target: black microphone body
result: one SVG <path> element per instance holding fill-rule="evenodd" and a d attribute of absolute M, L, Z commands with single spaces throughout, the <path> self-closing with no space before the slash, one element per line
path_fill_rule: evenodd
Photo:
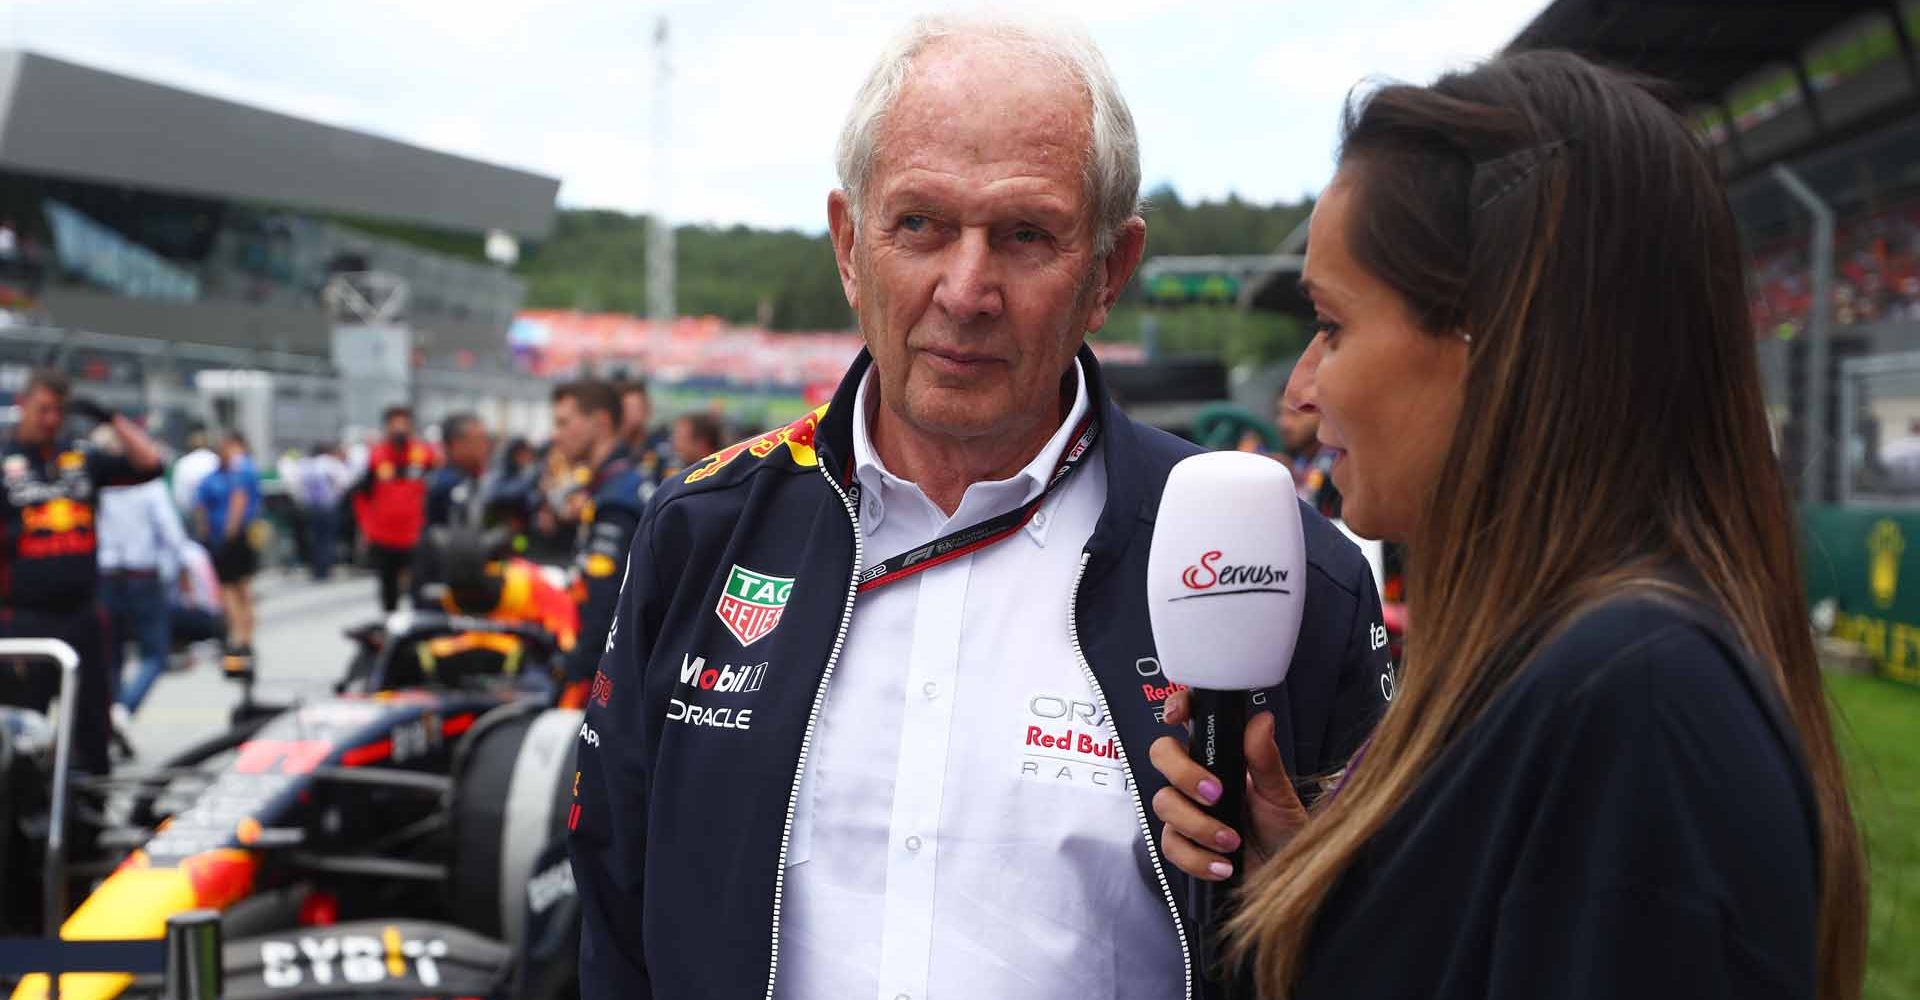
<path fill-rule="evenodd" d="M 1219 799 L 1205 810 L 1209 815 L 1240 834 L 1243 842 L 1252 832 L 1244 829 L 1246 793 L 1244 739 L 1249 691 L 1188 689 L 1192 714 L 1188 751 L 1191 758 L 1220 780 L 1222 790 Z M 1194 878 L 1188 881 L 1188 902 L 1196 930 L 1196 958 L 1203 973 L 1200 995 L 1208 1000 L 1224 1000 L 1238 996 L 1223 959 L 1219 929 L 1227 914 L 1227 900 L 1242 879 L 1244 850 L 1224 853 L 1235 869 L 1227 880 L 1215 882 Z"/>

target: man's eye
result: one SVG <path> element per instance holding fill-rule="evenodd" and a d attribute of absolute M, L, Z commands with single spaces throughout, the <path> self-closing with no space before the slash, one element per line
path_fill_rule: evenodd
<path fill-rule="evenodd" d="M 917 233 L 924 231 L 931 223 L 924 215 L 906 215 L 899 220 L 899 228 L 908 232 Z"/>
<path fill-rule="evenodd" d="M 1323 318 L 1316 318 L 1313 323 L 1312 328 L 1313 333 L 1331 338 L 1341 330 L 1340 324 L 1332 320 Z"/>
<path fill-rule="evenodd" d="M 1029 227 L 1022 227 L 1014 231 L 1013 238 L 1015 242 L 1028 244 L 1038 242 L 1045 238 L 1045 234 L 1040 230 Z"/>

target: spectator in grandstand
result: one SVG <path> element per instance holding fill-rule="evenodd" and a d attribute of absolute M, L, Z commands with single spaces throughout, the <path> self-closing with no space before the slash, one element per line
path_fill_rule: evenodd
<path fill-rule="evenodd" d="M 187 451 L 174 461 L 170 474 L 172 494 L 177 509 L 184 516 L 190 516 L 196 504 L 198 490 L 201 480 L 220 466 L 220 456 L 210 447 L 211 441 L 206 428 L 197 426 L 188 433 L 186 440 Z"/>
<path fill-rule="evenodd" d="M 362 537 L 366 540 L 369 558 L 378 576 L 381 608 L 388 613 L 397 610 L 402 593 L 408 593 L 407 582 L 426 517 L 427 478 L 438 465 L 438 456 L 428 444 L 414 436 L 413 410 L 405 406 L 392 406 L 383 413 L 384 438 L 369 450 L 368 466 L 349 492 Z"/>
<path fill-rule="evenodd" d="M 135 644 L 137 671 L 131 683 L 118 685 L 114 715 L 116 729 L 123 729 L 132 713 L 137 712 L 154 681 L 165 671 L 171 647 L 169 590 L 183 584 L 183 550 L 188 538 L 165 483 L 156 479 L 136 485 L 104 488 L 99 492 L 97 526 L 102 603 L 110 619 L 110 673 L 117 679 L 123 668 L 120 651 L 127 642 Z M 116 437 L 96 430 L 93 439 L 96 447 L 110 454 L 121 454 Z"/>
<path fill-rule="evenodd" d="M 1920 206 L 1909 204 L 1842 216 L 1835 236 L 1834 319 L 1839 327 L 1881 319 L 1920 319 Z M 1762 241 L 1751 254 L 1752 308 L 1757 330 L 1765 334 L 1789 337 L 1799 334 L 1812 304 L 1809 265 L 1804 235 Z"/>
<path fill-rule="evenodd" d="M 246 438 L 237 430 L 228 430 L 221 439 L 221 467 L 202 480 L 197 495 L 195 518 L 200 538 L 211 554 L 229 626 L 223 668 L 230 676 L 247 676 L 253 669 L 252 639 L 255 622 L 251 582 L 259 567 L 258 542 L 253 529 L 260 515 L 262 499 L 259 474 L 250 454 Z"/>
<path fill-rule="evenodd" d="M 674 470 L 678 470 L 720 450 L 723 444 L 722 437 L 723 433 L 720 421 L 709 413 L 687 413 L 675 418 L 672 427 L 672 449 L 675 460 Z"/>
<path fill-rule="evenodd" d="M 310 576 L 315 582 L 329 579 L 340 548 L 340 502 L 351 482 L 351 475 L 339 452 L 338 443 L 317 441 L 309 455 L 298 462 L 294 487 L 306 525 Z"/>

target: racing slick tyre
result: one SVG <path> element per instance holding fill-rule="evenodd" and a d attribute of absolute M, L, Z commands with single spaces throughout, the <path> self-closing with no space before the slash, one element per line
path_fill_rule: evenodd
<path fill-rule="evenodd" d="M 523 943 L 530 885 L 542 854 L 554 843 L 564 842 L 577 738 L 582 725 L 582 711 L 506 706 L 479 720 L 455 760 L 450 811 L 449 906 L 452 917 L 465 926 L 519 948 Z"/>

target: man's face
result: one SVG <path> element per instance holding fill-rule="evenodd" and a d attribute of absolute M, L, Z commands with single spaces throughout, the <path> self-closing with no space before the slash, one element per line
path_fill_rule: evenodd
<path fill-rule="evenodd" d="M 638 392 L 627 392 L 622 395 L 622 409 L 621 428 L 623 436 L 632 439 L 643 437 L 651 422 L 651 408 L 649 395 Z"/>
<path fill-rule="evenodd" d="M 64 419 L 64 398 L 47 389 L 35 387 L 19 400 L 20 419 L 15 436 L 23 445 L 43 445 L 55 440 Z"/>
<path fill-rule="evenodd" d="M 1316 437 L 1320 422 L 1319 415 L 1314 412 L 1304 412 L 1288 408 L 1284 402 L 1284 397 L 1277 397 L 1275 401 L 1276 419 L 1282 437 L 1284 448 L 1289 452 L 1297 453 L 1316 443 Z"/>
<path fill-rule="evenodd" d="M 412 418 L 407 416 L 394 416 L 387 420 L 385 426 L 386 433 L 389 438 L 400 437 L 410 437 L 412 433 Z"/>
<path fill-rule="evenodd" d="M 703 443 L 699 441 L 690 420 L 682 418 L 673 422 L 671 442 L 675 453 L 681 461 L 690 463 L 706 456 L 711 451 L 703 450 Z"/>
<path fill-rule="evenodd" d="M 449 459 L 455 464 L 472 472 L 483 468 L 490 453 L 492 443 L 490 435 L 477 421 L 466 425 L 459 435 L 448 446 Z"/>
<path fill-rule="evenodd" d="M 1071 76 L 996 42 L 944 39 L 922 51 L 881 132 L 858 223 L 843 191 L 829 197 L 830 224 L 843 285 L 874 359 L 882 403 L 912 431 L 947 441 L 1026 433 L 1059 420 L 1058 383 L 1087 332 L 1103 326 L 1112 302 L 1130 276 L 1144 246 L 1144 224 L 1134 219 L 1104 260 L 1093 255 L 1097 224 L 1083 176 L 1090 136 L 1090 100 Z"/>
<path fill-rule="evenodd" d="M 601 438 L 610 433 L 610 415 L 604 412 L 584 412 L 573 397 L 564 397 L 553 404 L 553 444 L 568 461 L 576 464 L 588 461 Z"/>

